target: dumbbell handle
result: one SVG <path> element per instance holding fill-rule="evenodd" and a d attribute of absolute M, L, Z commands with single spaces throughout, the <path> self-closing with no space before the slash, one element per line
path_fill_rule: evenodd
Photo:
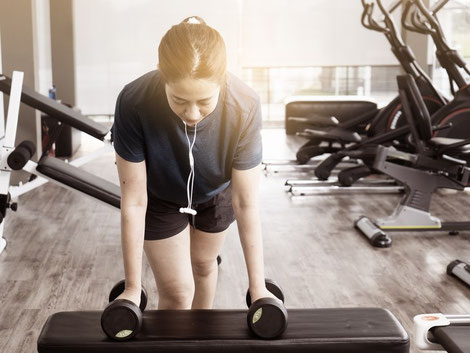
<path fill-rule="evenodd" d="M 280 286 L 274 281 L 270 279 L 266 278 L 265 281 L 266 289 L 270 292 L 277 298 L 283 302 L 284 302 L 284 295 L 282 290 Z M 252 302 L 251 298 L 251 294 L 248 288 L 246 295 L 246 301 L 247 307 L 250 307 Z"/>
<path fill-rule="evenodd" d="M 114 301 L 118 296 L 122 294 L 125 289 L 125 280 L 121 280 L 114 286 L 109 295 L 108 300 L 110 302 Z M 141 289 L 141 298 L 139 307 L 143 313 L 147 304 L 147 299 L 148 297 L 147 292 L 144 286 L 142 286 Z"/>

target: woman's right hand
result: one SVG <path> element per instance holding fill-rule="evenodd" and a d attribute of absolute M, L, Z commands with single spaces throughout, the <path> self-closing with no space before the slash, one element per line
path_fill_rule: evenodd
<path fill-rule="evenodd" d="M 115 299 L 126 299 L 132 301 L 136 306 L 140 306 L 141 296 L 141 290 L 133 289 L 125 289 L 123 293 L 122 293 Z"/>

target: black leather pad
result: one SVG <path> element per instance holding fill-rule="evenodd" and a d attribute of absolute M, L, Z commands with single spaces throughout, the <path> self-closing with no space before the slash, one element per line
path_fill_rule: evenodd
<path fill-rule="evenodd" d="M 40 159 L 36 168 L 38 172 L 59 182 L 70 187 L 111 205 L 117 208 L 120 208 L 120 190 L 119 186 L 115 184 L 67 163 L 55 157 L 47 157 L 47 156 Z"/>
<path fill-rule="evenodd" d="M 464 325 L 454 325 L 443 327 L 437 327 L 431 330 L 433 335 L 439 344 L 441 344 L 448 353 L 463 353 L 470 352 L 470 324 Z"/>
<path fill-rule="evenodd" d="M 62 122 L 86 133 L 98 139 L 103 140 L 110 130 L 104 125 L 98 123 L 76 111 L 64 105 L 25 86 L 22 87 L 21 101 L 25 104 L 46 114 Z M 6 94 L 10 95 L 12 80 L 8 77 L 0 74 L 0 91 Z"/>
<path fill-rule="evenodd" d="M 38 352 L 42 353 L 123 352 L 159 353 L 174 352 L 254 352 L 337 353 L 344 352 L 379 353 L 402 353 L 409 352 L 409 338 L 402 326 L 389 311 L 377 308 L 352 308 L 348 309 L 289 309 L 289 325 L 283 335 L 274 340 L 266 340 L 258 339 L 251 334 L 247 326 L 246 310 L 169 310 L 144 312 L 142 331 L 134 339 L 124 342 L 115 342 L 106 337 L 100 328 L 100 311 L 76 312 L 62 312 L 52 315 L 46 322 L 38 339 Z"/>

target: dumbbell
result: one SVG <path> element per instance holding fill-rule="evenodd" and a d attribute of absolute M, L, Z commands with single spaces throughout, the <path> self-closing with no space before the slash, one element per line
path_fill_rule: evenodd
<path fill-rule="evenodd" d="M 272 280 L 266 278 L 265 283 L 267 290 L 280 300 L 281 302 L 273 298 L 261 298 L 252 303 L 251 300 L 251 296 L 248 289 L 246 296 L 246 302 L 249 309 L 247 317 L 248 326 L 253 333 L 259 337 L 266 339 L 272 339 L 282 334 L 287 327 L 288 319 L 288 314 L 284 304 L 284 295 L 281 288 Z"/>
<path fill-rule="evenodd" d="M 139 333 L 142 325 L 142 313 L 145 309 L 148 297 L 145 289 L 142 285 L 140 306 L 138 308 L 132 301 L 124 299 L 115 299 L 125 290 L 125 280 L 121 280 L 111 289 L 109 296 L 109 303 L 104 310 L 101 316 L 101 325 L 104 332 L 111 339 L 119 341 L 129 340 Z"/>

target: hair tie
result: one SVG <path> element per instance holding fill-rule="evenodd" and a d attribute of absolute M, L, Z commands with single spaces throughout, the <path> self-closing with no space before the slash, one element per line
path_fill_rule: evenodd
<path fill-rule="evenodd" d="M 198 16 L 192 16 L 184 19 L 181 23 L 195 24 L 206 25 L 205 21 L 200 17 Z"/>
<path fill-rule="evenodd" d="M 192 24 L 201 24 L 201 22 L 195 17 L 189 17 L 186 22 Z"/>

